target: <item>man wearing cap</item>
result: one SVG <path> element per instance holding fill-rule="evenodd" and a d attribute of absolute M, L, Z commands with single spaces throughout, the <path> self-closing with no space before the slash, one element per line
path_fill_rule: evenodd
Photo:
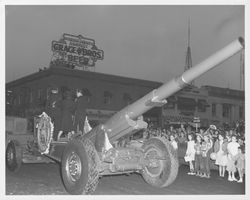
<path fill-rule="evenodd" d="M 54 132 L 53 139 L 55 140 L 57 139 L 57 135 L 59 131 L 61 124 L 61 107 L 60 109 L 61 99 L 62 101 L 61 97 L 58 92 L 58 88 L 52 86 L 50 95 L 48 98 L 47 103 L 46 101 L 45 112 L 50 116 L 52 123 L 53 121 L 54 127 Z"/>
<path fill-rule="evenodd" d="M 66 136 L 68 136 L 68 134 L 72 134 L 73 132 L 73 115 L 75 111 L 75 103 L 72 96 L 72 92 L 70 89 L 66 89 L 64 93 L 63 94 L 63 99 L 61 105 L 61 113 L 62 111 L 61 118 L 61 123 L 60 132 L 58 136 L 58 140 L 60 139 L 63 134 L 64 138 Z"/>
<path fill-rule="evenodd" d="M 82 90 L 81 89 L 77 89 L 76 92 L 77 100 L 76 98 L 75 110 L 75 114 L 74 129 L 76 132 L 81 131 L 82 133 L 84 132 L 83 127 L 84 129 L 84 124 L 86 117 L 86 103 L 84 99 Z"/>

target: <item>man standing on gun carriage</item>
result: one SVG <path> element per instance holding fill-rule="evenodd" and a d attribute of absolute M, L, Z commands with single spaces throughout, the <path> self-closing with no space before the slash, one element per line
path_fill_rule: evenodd
<path fill-rule="evenodd" d="M 56 140 L 57 140 L 57 136 L 59 131 L 61 127 L 61 108 L 60 103 L 61 105 L 62 98 L 58 91 L 58 88 L 54 86 L 51 89 L 50 94 L 46 103 L 45 110 L 46 113 L 50 116 L 51 120 L 54 124 L 54 132 L 53 139 Z"/>
<path fill-rule="evenodd" d="M 83 134 L 84 132 L 84 124 L 86 117 L 86 103 L 84 99 L 83 92 L 83 90 L 82 89 L 78 89 L 76 90 L 76 94 L 75 111 L 74 128 L 74 129 L 76 132 L 77 133 L 81 131 Z"/>

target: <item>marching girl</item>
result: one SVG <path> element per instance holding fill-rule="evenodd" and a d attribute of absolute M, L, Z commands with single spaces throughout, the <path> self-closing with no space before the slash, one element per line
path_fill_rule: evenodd
<path fill-rule="evenodd" d="M 240 146 L 239 148 L 238 146 L 238 153 L 235 157 L 236 163 L 236 167 L 239 174 L 239 178 L 241 178 L 236 182 L 241 183 L 243 182 L 243 178 L 245 167 L 245 156 L 244 151 L 245 153 L 244 146 Z"/>
<path fill-rule="evenodd" d="M 186 162 L 189 162 L 190 172 L 188 172 L 188 175 L 195 175 L 194 171 L 194 167 L 193 162 L 195 159 L 195 142 L 193 136 L 194 135 L 190 133 L 189 135 L 188 133 L 188 137 L 187 148 L 186 153 L 184 158 Z"/>
<path fill-rule="evenodd" d="M 178 150 L 178 145 L 173 134 L 171 134 L 170 137 L 170 142 L 174 149 L 177 150 Z"/>
<path fill-rule="evenodd" d="M 227 144 L 228 158 L 227 166 L 226 168 L 228 172 L 228 181 L 237 181 L 237 179 L 235 177 L 236 168 L 235 163 L 235 157 L 238 153 L 238 147 L 240 146 L 237 142 L 236 136 L 234 135 L 232 135 L 231 140 L 231 142 Z"/>
<path fill-rule="evenodd" d="M 225 136 L 221 131 L 218 136 L 218 141 L 217 139 L 214 145 L 214 152 L 216 153 L 216 157 L 215 164 L 219 166 L 219 175 L 220 177 L 224 177 L 225 173 L 225 171 L 227 163 L 227 147 L 228 143 L 226 139 L 225 140 Z"/>
<path fill-rule="evenodd" d="M 200 134 L 197 134 L 196 137 L 196 142 L 194 148 L 195 146 L 195 170 L 196 176 L 201 176 L 202 174 L 201 175 L 202 171 L 201 172 L 202 168 L 201 151 L 201 146 L 202 138 Z"/>
<path fill-rule="evenodd" d="M 203 168 L 203 173 L 201 177 L 210 178 L 210 156 L 209 152 L 212 147 L 213 143 L 209 136 L 208 135 L 204 135 L 203 137 L 204 141 L 202 143 L 201 148 L 201 152 L 202 158 L 201 156 L 201 161 Z"/>

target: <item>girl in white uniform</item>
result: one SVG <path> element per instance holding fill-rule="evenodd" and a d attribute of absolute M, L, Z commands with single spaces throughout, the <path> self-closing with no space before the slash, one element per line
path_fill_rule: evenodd
<path fill-rule="evenodd" d="M 219 176 L 224 177 L 225 173 L 225 171 L 227 163 L 227 145 L 228 143 L 226 139 L 224 139 L 224 134 L 222 133 L 221 132 L 218 136 L 218 140 L 215 142 L 214 147 L 214 152 L 216 153 L 216 157 L 215 164 L 219 166 Z"/>
<path fill-rule="evenodd" d="M 234 134 L 231 138 L 231 142 L 227 144 L 228 158 L 227 166 L 228 176 L 228 181 L 238 181 L 235 177 L 236 168 L 235 163 L 236 158 L 235 160 L 235 158 L 238 153 L 238 147 L 240 146 L 237 142 L 236 136 Z"/>
<path fill-rule="evenodd" d="M 186 162 L 189 162 L 190 172 L 187 173 L 190 175 L 195 175 L 194 169 L 194 165 L 193 162 L 195 159 L 195 151 L 196 153 L 195 146 L 195 142 L 193 136 L 193 134 L 188 134 L 188 138 L 187 147 L 186 153 L 184 158 Z"/>

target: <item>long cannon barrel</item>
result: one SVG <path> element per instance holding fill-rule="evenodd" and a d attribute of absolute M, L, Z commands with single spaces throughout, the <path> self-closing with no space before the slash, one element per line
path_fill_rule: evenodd
<path fill-rule="evenodd" d="M 164 84 L 133 103 L 115 114 L 100 127 L 106 133 L 111 143 L 120 138 L 126 135 L 137 131 L 145 126 L 146 122 L 145 122 L 139 118 L 140 116 L 152 108 L 158 106 L 160 106 L 166 103 L 165 99 L 177 92 L 187 85 L 192 81 L 203 74 L 220 64 L 244 48 L 244 39 L 240 37 L 239 38 L 215 53 L 202 62 L 188 70 L 183 73 L 182 75 L 175 78 Z"/>

